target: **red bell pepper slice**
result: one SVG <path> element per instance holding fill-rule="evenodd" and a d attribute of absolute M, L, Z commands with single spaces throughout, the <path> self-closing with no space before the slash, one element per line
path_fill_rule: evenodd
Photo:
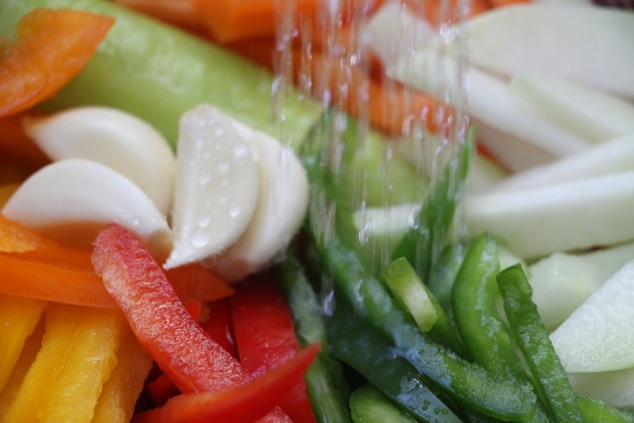
<path fill-rule="evenodd" d="M 235 294 L 229 298 L 233 328 L 239 359 L 245 369 L 255 376 L 271 370 L 290 360 L 297 352 L 298 348 L 291 313 L 284 296 L 280 290 L 275 279 L 269 275 L 262 275 L 253 279 L 244 285 L 238 287 Z M 305 381 L 302 379 L 280 403 L 280 407 L 296 422 L 312 422 L 316 421 L 306 389 Z"/>
<path fill-rule="evenodd" d="M 199 423 L 216 421 L 221 422 L 244 423 L 254 422 L 262 418 L 276 406 L 280 399 L 280 395 L 289 390 L 302 380 L 304 373 L 318 352 L 319 346 L 315 344 L 298 352 L 292 360 L 254 379 L 248 384 L 232 389 L 219 392 L 205 392 L 182 394 L 173 397 L 162 406 L 152 410 L 141 413 L 134 417 L 133 423 Z"/>
<path fill-rule="evenodd" d="M 231 326 L 231 317 L 229 305 L 229 298 L 224 298 L 207 304 L 206 316 L 206 320 L 201 323 L 204 330 L 221 346 L 235 357 L 237 357 L 237 353 L 235 349 L 235 343 Z"/>
<path fill-rule="evenodd" d="M 139 239 L 120 225 L 112 224 L 101 231 L 96 239 L 92 260 L 97 272 L 102 278 L 107 289 L 123 311 L 140 343 L 159 366 L 182 392 L 219 391 L 247 384 L 252 377 L 233 356 L 216 343 L 189 314 L 161 268 Z"/>

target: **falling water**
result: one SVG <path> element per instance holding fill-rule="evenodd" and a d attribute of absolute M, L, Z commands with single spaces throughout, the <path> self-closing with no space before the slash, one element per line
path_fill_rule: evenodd
<path fill-rule="evenodd" d="M 353 114 L 356 121 L 356 150 L 362 152 L 369 147 L 369 138 L 374 131 L 382 132 L 371 125 L 372 119 L 368 98 L 373 95 L 372 78 L 377 72 L 375 58 L 364 42 L 366 25 L 381 6 L 387 4 L 391 0 L 322 0 L 317 14 L 296 13 L 302 0 L 279 0 L 280 6 L 275 63 L 277 76 L 273 89 L 273 109 L 283 135 L 285 122 L 284 99 L 290 85 L 295 84 L 306 101 L 317 101 L 334 111 L 321 160 L 335 173 L 339 172 L 344 152 L 342 138 L 349 124 L 345 110 Z M 467 58 L 467 37 L 462 28 L 468 13 L 468 0 L 443 0 L 433 5 L 426 0 L 392 0 L 399 4 L 401 12 L 431 18 L 435 22 L 432 42 L 439 59 L 453 51 L 458 66 L 445 67 L 441 59 L 424 67 L 420 72 L 433 72 L 440 82 L 441 92 L 435 93 L 441 104 L 439 108 L 416 110 L 412 100 L 413 93 L 405 89 L 404 114 L 387 104 L 378 120 L 400 127 L 397 133 L 381 134 L 388 141 L 383 144 L 384 164 L 381 169 L 380 190 L 385 207 L 396 205 L 393 165 L 394 158 L 400 154 L 396 146 L 410 144 L 408 155 L 420 179 L 419 207 L 424 200 L 430 181 L 437 177 L 448 161 L 454 159 L 465 136 L 467 128 L 464 70 Z M 383 243 L 370 243 L 368 235 L 378 222 L 368 214 L 367 196 L 370 188 L 364 174 L 360 172 L 354 176 L 354 190 L 349 202 L 352 209 L 357 211 L 359 229 L 358 241 L 377 261 L 379 266 L 387 263 L 391 254 Z M 313 220 L 320 223 L 321 236 L 327 237 L 332 228 L 333 214 L 335 206 L 317 198 L 309 211 Z M 399 28 L 399 44 L 392 47 L 404 64 L 415 55 L 420 41 L 410 28 Z M 383 90 L 402 89 L 401 84 L 384 75 L 378 75 Z M 432 135 L 428 128 L 430 120 L 439 129 Z M 403 114 L 408 117 L 401 122 L 394 122 Z M 414 224 L 414 219 L 409 218 L 410 224 Z"/>

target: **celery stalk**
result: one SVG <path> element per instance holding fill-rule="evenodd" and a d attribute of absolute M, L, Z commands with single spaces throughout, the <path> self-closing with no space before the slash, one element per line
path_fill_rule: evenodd
<path fill-rule="evenodd" d="M 299 97 L 296 92 L 289 92 L 283 102 L 284 123 L 281 130 L 273 117 L 271 94 L 275 76 L 253 64 L 210 43 L 150 19 L 110 2 L 99 0 L 1 0 L 0 5 L 0 36 L 12 35 L 20 18 L 33 8 L 40 7 L 80 9 L 116 17 L 116 22 L 96 54 L 78 76 L 54 98 L 43 105 L 42 110 L 51 111 L 80 105 L 97 104 L 115 107 L 132 113 L 146 120 L 160 131 L 174 146 L 178 132 L 178 120 L 183 112 L 201 103 L 211 103 L 250 126 L 279 137 L 283 130 L 283 139 L 295 143 L 301 141 L 309 129 L 321 115 L 323 109 L 316 103 Z"/>

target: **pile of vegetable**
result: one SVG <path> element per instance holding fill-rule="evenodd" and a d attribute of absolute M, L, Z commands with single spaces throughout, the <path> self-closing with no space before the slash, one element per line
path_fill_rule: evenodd
<path fill-rule="evenodd" d="M 196 421 L 355 422 L 478 422 L 483 421 L 634 422 L 633 335 L 634 234 L 628 220 L 633 192 L 634 80 L 628 70 L 634 63 L 632 12 L 589 4 L 555 5 L 543 1 L 382 1 L 322 2 L 314 0 L 249 2 L 190 0 L 5 0 L 0 7 L 0 222 L 0 339 L 5 346 L 0 364 L 0 422 L 192 422 Z"/>

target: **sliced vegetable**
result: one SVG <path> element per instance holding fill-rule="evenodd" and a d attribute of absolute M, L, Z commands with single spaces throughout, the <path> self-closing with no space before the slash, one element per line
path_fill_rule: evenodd
<path fill-rule="evenodd" d="M 300 351 L 291 361 L 255 379 L 248 384 L 219 392 L 204 392 L 184 394 L 173 397 L 162 407 L 136 415 L 132 422 L 137 423 L 149 422 L 156 423 L 187 423 L 217 421 L 221 421 L 241 423 L 250 423 L 264 417 L 279 401 L 281 396 L 297 384 L 319 350 L 318 345 L 314 345 Z"/>
<path fill-rule="evenodd" d="M 141 189 L 119 173 L 104 165 L 84 159 L 67 159 L 46 166 L 29 178 L 12 197 L 1 211 L 7 218 L 19 221 L 56 239 L 67 240 L 85 245 L 90 244 L 101 227 L 112 221 L 119 222 L 142 237 L 157 258 L 166 257 L 172 246 L 172 234 L 165 217 L 156 207 L 152 201 Z"/>
<path fill-rule="evenodd" d="M 120 225 L 112 224 L 100 232 L 95 242 L 93 262 L 107 289 L 115 299 L 126 315 L 133 330 L 142 346 L 182 392 L 217 391 L 245 384 L 251 379 L 250 373 L 244 370 L 237 360 L 210 338 L 188 313 L 160 267 L 138 238 Z"/>
<path fill-rule="evenodd" d="M 174 153 L 162 135 L 147 123 L 133 115 L 119 110 L 105 107 L 90 106 L 70 109 L 44 117 L 26 118 L 24 123 L 26 132 L 47 155 L 53 160 L 76 158 L 90 159 L 106 165 L 124 175 L 141 188 L 154 202 L 156 206 L 164 215 L 171 209 L 175 163 Z"/>
<path fill-rule="evenodd" d="M 304 219 L 308 208 L 308 197 L 309 185 L 305 171 L 298 158 L 293 151 L 278 140 L 264 133 L 254 130 L 239 122 L 234 120 L 234 127 L 241 134 L 251 147 L 257 167 L 258 191 L 254 213 L 247 227 L 238 240 L 226 251 L 217 257 L 212 269 L 227 281 L 236 281 L 267 267 L 282 253 L 298 230 Z"/>
<path fill-rule="evenodd" d="M 350 400 L 350 405 L 352 418 L 355 423 L 381 423 L 385 422 L 400 423 L 416 423 L 415 419 L 396 407 L 382 394 L 376 389 L 368 385 L 365 385 L 356 389 L 352 394 Z"/>
<path fill-rule="evenodd" d="M 23 259 L 7 254 L 0 254 L 0 270 L 3 276 L 0 280 L 0 293 L 9 295 L 55 302 L 104 308 L 115 308 L 116 304 L 104 287 L 99 277 L 92 271 L 69 268 L 64 266 Z"/>
<path fill-rule="evenodd" d="M 194 0 L 193 3 L 196 11 L 214 38 L 220 42 L 224 43 L 243 39 L 256 38 L 263 36 L 275 36 L 278 25 L 278 12 L 283 5 L 273 0 L 266 0 L 248 3 L 238 0 Z M 294 18 L 302 13 L 316 12 L 319 2 L 314 0 L 300 0 L 290 4 L 296 9 L 292 11 Z"/>
<path fill-rule="evenodd" d="M 262 276 L 250 281 L 246 285 L 239 287 L 234 295 L 230 298 L 231 316 L 236 345 L 240 362 L 244 368 L 256 377 L 279 366 L 292 359 L 296 355 L 298 347 L 290 311 L 283 295 L 277 286 L 275 279 L 269 276 Z M 306 390 L 306 384 L 302 381 L 291 389 L 288 395 L 281 399 L 279 405 L 293 421 L 310 423 L 316 421 Z"/>
<path fill-rule="evenodd" d="M 143 350 L 128 327 L 123 327 L 120 344 L 117 353 L 117 363 L 104 385 L 97 401 L 91 423 L 126 423 L 130 422 L 145 381 L 152 367 L 152 361 L 148 354 Z"/>
<path fill-rule="evenodd" d="M 109 310 L 53 304 L 46 309 L 46 330 L 40 351 L 25 377 L 15 399 L 10 405 L 5 415 L 6 421 L 34 421 L 49 422 L 72 421 L 90 421 L 100 393 L 117 362 L 116 352 L 121 340 L 120 335 L 125 322 L 118 310 Z"/>
<path fill-rule="evenodd" d="M 503 300 L 504 309 L 510 326 L 512 335 L 522 353 L 528 368 L 533 377 L 537 393 L 551 418 L 555 421 L 565 423 L 579 422 L 583 423 L 584 419 L 578 405 L 567 376 L 548 336 L 547 332 L 531 299 L 532 292 L 527 278 L 520 263 L 500 271 L 497 277 L 498 284 Z"/>
<path fill-rule="evenodd" d="M 332 315 L 327 318 L 329 342 L 334 355 L 349 365 L 367 379 L 367 381 L 396 403 L 408 410 L 414 416 L 423 421 L 442 423 L 457 422 L 462 421 L 448 406 L 439 399 L 436 388 L 431 384 L 411 366 L 404 357 L 395 354 L 394 350 L 390 343 L 379 331 L 362 321 L 349 310 L 346 303 L 338 302 Z"/>
<path fill-rule="evenodd" d="M 0 117 L 14 114 L 27 109 L 40 102 L 55 95 L 57 91 L 79 72 L 93 55 L 114 23 L 111 17 L 73 10 L 38 9 L 26 14 L 20 21 L 17 31 L 17 41 L 11 42 L 3 39 L 3 47 L 0 59 Z M 6 28 L 0 33 L 7 34 Z"/>
<path fill-rule="evenodd" d="M 165 270 L 166 276 L 172 286 L 183 303 L 186 304 L 191 301 L 195 301 L 201 303 L 205 303 L 225 298 L 233 294 L 234 289 L 208 269 L 198 263 L 182 266 L 172 269 Z"/>
<path fill-rule="evenodd" d="M 533 112 L 541 115 L 548 120 L 591 142 L 600 142 L 628 134 L 634 133 L 634 105 L 620 97 L 552 76 L 526 73 L 519 73 L 514 76 L 509 86 L 510 92 Z"/>
<path fill-rule="evenodd" d="M 25 341 L 19 358 L 14 367 L 6 384 L 0 392 L 0 420 L 4 421 L 6 413 L 10 407 L 16 396 L 28 371 L 35 359 L 40 349 L 45 329 L 45 319 L 41 318 L 33 332 Z"/>
<path fill-rule="evenodd" d="M 47 304 L 45 301 L 17 297 L 5 295 L 0 295 L 0 345 L 3 345 L 3 357 L 0 363 L 0 393 L 6 384 L 17 361 L 18 361 L 26 340 L 34 331 Z"/>
<path fill-rule="evenodd" d="M 555 76 L 612 93 L 617 96 L 634 98 L 634 76 L 621 70 L 631 68 L 634 64 L 634 52 L 626 40 L 634 38 L 634 15 L 623 10 L 595 7 L 555 7 L 528 4 L 509 8 L 500 8 L 470 21 L 468 30 L 472 40 L 468 59 L 475 65 L 493 73 L 510 77 L 519 72 L 534 72 Z M 585 30 L 590 24 L 593 28 L 592 32 Z"/>
<path fill-rule="evenodd" d="M 507 329 L 506 324 L 498 313 L 497 304 L 499 298 L 496 277 L 500 270 L 497 244 L 489 233 L 485 233 L 477 238 L 468 250 L 456 277 L 452 291 L 453 311 L 456 323 L 470 357 L 494 374 L 504 375 L 522 380 L 527 380 L 526 374 L 515 351 L 515 346 Z"/>
<path fill-rule="evenodd" d="M 555 252 L 590 248 L 601 245 L 605 246 L 614 245 L 634 239 L 634 228 L 620 223 L 629 221 L 629 211 L 634 205 L 634 172 L 631 171 L 522 190 L 493 192 L 474 195 L 466 198 L 464 204 L 464 216 L 468 231 L 471 236 L 489 231 L 508 242 L 509 247 L 523 259 L 535 259 Z"/>
<path fill-rule="evenodd" d="M 255 65 L 231 53 L 214 46 L 206 41 L 189 35 L 110 2 L 95 0 L 7 0 L 0 9 L 0 33 L 8 33 L 16 27 L 21 16 L 34 8 L 45 5 L 52 8 L 72 8 L 110 16 L 116 19 L 116 23 L 89 64 L 51 100 L 41 107 L 50 111 L 85 105 L 98 105 L 117 108 L 131 113 L 146 121 L 160 132 L 175 146 L 178 135 L 178 119 L 186 111 L 202 103 L 210 103 L 249 125 L 273 135 L 278 135 L 279 127 L 272 116 L 270 94 L 274 79 L 272 75 Z M 322 106 L 301 98 L 290 88 L 288 93 L 280 96 L 284 103 L 284 141 L 300 142 L 322 113 Z"/>
<path fill-rule="evenodd" d="M 303 346 L 318 342 L 324 347 L 328 345 L 326 334 L 326 328 L 321 308 L 316 295 L 307 278 L 303 267 L 293 254 L 280 264 L 279 269 L 281 286 L 285 292 L 293 317 L 296 334 L 299 343 Z M 312 403 L 312 408 L 318 421 L 330 421 L 334 423 L 350 423 L 348 404 L 349 391 L 347 382 L 344 378 L 341 365 L 331 354 L 326 352 L 323 348 L 315 359 L 305 376 L 307 391 Z"/>
<path fill-rule="evenodd" d="M 0 252 L 7 253 L 21 253 L 47 247 L 52 244 L 54 244 L 52 240 L 48 239 L 37 231 L 32 229 L 25 225 L 16 221 L 9 219 L 0 213 Z"/>
<path fill-rule="evenodd" d="M 557 328 L 551 335 L 552 342 L 567 372 L 591 372 L 617 370 L 634 367 L 634 347 L 629 343 L 633 340 L 628 334 L 632 329 L 631 323 L 634 318 L 634 309 L 631 298 L 634 292 L 632 286 L 634 282 L 634 261 L 629 261 L 596 291 Z"/>
<path fill-rule="evenodd" d="M 411 314 L 420 330 L 426 332 L 430 331 L 436 323 L 438 319 L 438 313 L 428 293 L 422 283 L 409 263 L 405 258 L 400 258 L 391 263 L 383 272 L 386 285 L 392 294 L 397 303 L 407 312 Z"/>
<path fill-rule="evenodd" d="M 234 127 L 229 117 L 211 105 L 201 105 L 181 116 L 174 204 L 172 212 L 172 224 L 174 232 L 174 247 L 165 264 L 166 269 L 211 258 L 229 247 L 241 236 L 249 224 L 254 213 L 259 192 L 257 167 L 249 144 Z"/>

